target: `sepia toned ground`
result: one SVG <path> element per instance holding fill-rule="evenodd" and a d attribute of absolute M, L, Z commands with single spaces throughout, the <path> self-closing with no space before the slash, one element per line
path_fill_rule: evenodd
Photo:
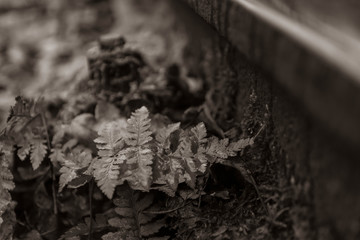
<path fill-rule="evenodd" d="M 186 186 L 181 185 L 174 199 L 159 191 L 154 191 L 156 203 L 160 208 L 158 215 L 165 210 L 167 218 L 159 233 L 165 239 L 237 239 L 241 240 L 276 239 L 315 239 L 328 240 L 355 239 L 360 230 L 356 218 L 356 200 L 350 193 L 357 193 L 355 176 L 348 176 L 349 168 L 358 166 L 339 163 L 339 159 L 350 161 L 355 157 L 345 148 L 340 151 L 338 141 L 311 118 L 301 105 L 256 65 L 249 62 L 247 58 L 189 8 L 177 0 L 130 0 L 112 1 L 82 0 L 78 1 L 0 0 L 0 130 L 6 123 L 6 118 L 18 95 L 37 99 L 43 97 L 50 102 L 50 112 L 64 111 L 69 113 L 71 126 L 91 127 L 92 122 L 71 115 L 88 113 L 97 118 L 102 114 L 113 116 L 112 110 L 95 110 L 90 98 L 77 104 L 80 95 L 90 93 L 90 73 L 94 70 L 88 60 L 89 50 L 95 46 L 102 35 L 120 35 L 125 38 L 127 48 L 141 55 L 147 68 L 141 75 L 151 83 L 147 89 L 154 101 L 129 102 L 127 106 L 120 106 L 122 114 L 128 117 L 138 104 L 145 104 L 154 114 L 158 111 L 174 121 L 182 121 L 187 128 L 195 122 L 204 121 L 209 135 L 221 138 L 225 136 L 232 140 L 252 138 L 256 142 L 231 160 L 240 162 L 237 168 L 215 164 L 211 170 L 202 193 L 183 205 L 179 201 L 187 191 Z M 14 224 L 14 239 L 57 239 L 74 226 L 80 226 L 89 215 L 89 206 L 93 204 L 94 214 L 107 214 L 112 211 L 113 205 L 95 184 L 92 204 L 88 197 L 87 188 L 69 189 L 58 195 L 60 214 L 55 216 L 52 211 L 51 186 L 54 182 L 42 168 L 34 172 L 29 165 L 15 157 L 13 167 L 16 186 L 12 196 L 16 203 L 15 212 L 18 218 Z M 278 9 L 294 16 L 313 13 L 307 11 L 308 7 L 316 12 L 322 6 L 316 2 L 302 4 L 298 1 L 274 1 L 269 2 Z M 327 20 L 332 13 L 336 14 L 340 25 L 349 26 L 352 33 L 357 34 L 345 14 L 354 12 L 351 0 L 343 10 L 333 12 L 334 0 L 328 9 L 323 9 L 320 19 Z M 113 229 L 108 225 L 93 234 L 92 239 L 99 239 Z M 68 240 L 91 239 L 86 230 L 84 235 L 63 237 Z M 344 211 L 339 203 L 354 206 L 354 212 Z M 171 83 L 157 91 L 154 87 L 163 85 L 164 78 Z M 358 21 L 358 16 L 353 13 L 351 23 Z M 51 135 L 55 131 L 53 125 L 49 130 Z"/>

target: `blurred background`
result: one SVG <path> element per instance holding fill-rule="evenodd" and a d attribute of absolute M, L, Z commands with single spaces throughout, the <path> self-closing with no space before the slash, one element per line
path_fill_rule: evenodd
<path fill-rule="evenodd" d="M 182 26 L 176 25 L 166 1 L 152 1 L 126 0 L 119 1 L 105 0 L 0 0 L 0 127 L 2 128 L 10 107 L 14 102 L 15 96 L 20 95 L 37 98 L 43 96 L 60 96 L 64 98 L 73 84 L 68 84 L 82 79 L 87 76 L 86 52 L 102 34 L 115 33 L 126 36 L 127 42 L 144 53 L 146 59 L 159 68 L 167 62 L 177 62 L 181 61 L 182 50 L 186 42 Z"/>

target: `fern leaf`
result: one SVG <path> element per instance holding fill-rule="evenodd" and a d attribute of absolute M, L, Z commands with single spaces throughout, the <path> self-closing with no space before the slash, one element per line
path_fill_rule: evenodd
<path fill-rule="evenodd" d="M 121 120 L 106 123 L 102 124 L 98 132 L 99 137 L 94 140 L 96 144 L 99 151 L 98 155 L 102 157 L 109 157 L 114 155 L 122 148 L 124 143 L 122 140 L 124 136 L 126 123 L 124 120 L 120 119 Z"/>
<path fill-rule="evenodd" d="M 165 219 L 161 219 L 159 220 L 155 214 L 146 214 L 142 211 L 154 205 L 154 195 L 151 193 L 141 193 L 141 192 L 132 190 L 129 185 L 123 185 L 118 190 L 118 198 L 115 198 L 113 201 L 116 206 L 115 211 L 119 216 L 108 220 L 109 226 L 115 227 L 119 229 L 118 231 L 113 233 L 104 235 L 101 239 L 114 239 L 113 237 L 117 237 L 116 239 L 132 239 L 142 239 L 147 238 L 151 235 L 158 233 L 161 228 L 165 226 Z"/>
<path fill-rule="evenodd" d="M 150 123 L 151 121 L 148 117 L 149 113 L 146 107 L 141 108 L 136 110 L 128 121 L 127 131 L 128 131 L 125 141 L 128 145 L 127 150 L 123 152 L 126 156 L 126 164 L 135 164 L 136 168 L 131 171 L 131 175 L 123 178 L 123 180 L 127 180 L 130 186 L 134 189 L 145 191 L 149 191 L 151 183 L 152 175 L 152 171 L 153 155 L 149 142 L 152 140 L 150 128 Z"/>
<path fill-rule="evenodd" d="M 24 161 L 26 157 L 30 154 L 31 148 L 31 147 L 30 143 L 26 142 L 22 145 L 19 145 L 20 147 L 17 152 L 18 158 L 19 156 L 20 160 Z"/>
<path fill-rule="evenodd" d="M 160 229 L 165 226 L 165 219 L 161 219 L 157 221 L 152 223 L 141 226 L 140 230 L 141 234 L 141 236 L 148 237 L 153 234 L 159 232 Z"/>
<path fill-rule="evenodd" d="M 15 189 L 15 185 L 13 181 L 13 176 L 9 168 L 9 159 L 7 159 L 5 154 L 2 148 L 0 148 L 0 238 L 4 238 L 5 236 L 9 236 L 13 231 L 13 225 L 15 214 L 13 211 L 14 205 L 11 200 L 11 196 L 9 190 Z"/>
<path fill-rule="evenodd" d="M 116 209 L 115 207 L 115 212 L 119 215 L 123 217 L 132 217 L 133 215 L 133 210 L 130 208 L 125 208 L 117 207 Z"/>
<path fill-rule="evenodd" d="M 229 156 L 233 156 L 232 153 L 233 150 L 231 148 L 230 150 L 228 149 L 229 141 L 227 138 L 219 140 L 218 138 L 214 137 L 213 137 L 209 139 L 209 143 L 207 148 L 206 151 L 207 154 L 215 158 L 220 158 L 224 159 L 228 157 Z M 230 151 L 231 155 L 229 153 Z"/>
<path fill-rule="evenodd" d="M 41 139 L 33 139 L 31 146 L 30 160 L 32 164 L 33 169 L 35 170 L 39 167 L 43 160 L 47 152 L 47 147 L 45 144 L 45 140 Z"/>
<path fill-rule="evenodd" d="M 207 134 L 206 128 L 203 122 L 200 123 L 191 129 L 191 131 L 194 135 L 195 136 L 197 141 L 199 144 L 208 142 L 206 138 Z"/>
<path fill-rule="evenodd" d="M 124 137 L 126 133 L 125 129 L 126 123 L 124 120 L 112 121 L 114 122 L 105 123 L 101 126 L 98 132 L 99 136 L 98 138 L 94 140 L 99 151 L 98 153 L 99 157 L 93 164 L 93 174 L 97 182 L 97 184 L 104 194 L 110 199 L 112 198 L 116 185 L 119 184 L 118 178 L 120 173 L 120 166 L 118 165 L 124 161 L 124 156 L 117 154 L 124 146 Z"/>
<path fill-rule="evenodd" d="M 60 169 L 59 171 L 61 174 L 59 181 L 59 192 L 61 192 L 65 186 L 74 180 L 82 176 L 82 174 L 78 174 L 79 170 L 86 168 L 89 166 L 92 160 L 91 150 L 87 149 L 88 148 L 77 147 L 67 154 L 67 155 L 61 163 L 63 165 Z"/>
<path fill-rule="evenodd" d="M 228 148 L 229 157 L 230 156 L 235 156 L 236 154 L 236 152 L 238 152 L 244 149 L 249 146 L 252 146 L 254 143 L 254 138 L 246 138 L 244 139 L 240 139 L 239 141 L 231 143 L 230 144 Z"/>
<path fill-rule="evenodd" d="M 7 160 L 5 156 L 5 155 L 0 149 L 0 189 L 11 190 L 15 189 L 15 185 L 13 181 L 13 176 L 9 168 L 8 158 Z"/>
<path fill-rule="evenodd" d="M 65 161 L 65 156 L 63 150 L 59 148 L 53 148 L 52 150 L 51 148 L 51 153 L 49 157 L 52 163 L 57 163 L 55 162 L 62 163 Z"/>
<path fill-rule="evenodd" d="M 93 221 L 92 230 L 94 232 L 98 232 L 104 230 L 107 226 L 106 218 L 104 216 L 100 215 L 96 215 L 95 220 L 96 221 L 89 219 L 91 218 L 86 218 L 83 220 L 85 221 L 80 223 L 74 227 L 71 228 L 60 237 L 59 240 L 88 235 L 90 226 L 90 221 Z"/>
<path fill-rule="evenodd" d="M 74 227 L 73 227 L 66 232 L 61 236 L 59 240 L 65 239 L 68 238 L 77 236 L 86 235 L 89 231 L 88 227 L 85 223 L 81 223 Z"/>
<path fill-rule="evenodd" d="M 149 113 L 146 107 L 143 106 L 132 113 L 132 115 L 130 119 L 128 119 L 128 125 L 127 129 L 129 134 L 128 138 L 126 139 L 126 143 L 131 146 L 141 146 L 147 143 L 153 139 L 150 135 L 153 133 L 149 130 L 150 128 L 150 124 L 151 120 L 147 117 L 149 117 Z"/>
<path fill-rule="evenodd" d="M 152 194 L 146 194 L 145 197 L 144 197 L 138 201 L 138 209 L 139 211 L 143 211 L 151 206 L 152 203 L 153 205 L 154 199 L 154 195 Z"/>
<path fill-rule="evenodd" d="M 118 231 L 120 232 L 111 232 L 104 235 L 103 235 L 101 239 L 104 240 L 124 240 L 123 235 L 124 235 L 123 231 Z"/>
<path fill-rule="evenodd" d="M 133 228 L 135 225 L 134 219 L 129 218 L 131 219 L 125 218 L 116 217 L 108 220 L 108 224 L 113 227 L 121 229 L 129 230 Z"/>
<path fill-rule="evenodd" d="M 76 171 L 70 167 L 68 167 L 62 166 L 59 171 L 61 175 L 59 181 L 59 192 L 61 192 L 66 185 L 77 177 Z"/>
<path fill-rule="evenodd" d="M 175 123 L 173 124 L 169 124 L 169 125 L 158 130 L 156 135 L 155 138 L 161 148 L 166 149 L 168 149 L 170 144 L 169 138 L 171 134 L 179 129 L 180 125 L 180 123 Z"/>
<path fill-rule="evenodd" d="M 118 178 L 120 172 L 119 171 L 120 168 L 118 164 L 117 158 L 113 157 L 104 158 L 103 156 L 103 158 L 99 158 L 94 164 L 94 169 L 93 173 L 94 177 L 97 182 L 97 184 L 104 194 L 110 199 L 112 198 L 116 185 L 119 183 Z"/>
<path fill-rule="evenodd" d="M 152 188 L 160 191 L 161 191 L 165 193 L 169 196 L 171 197 L 175 197 L 176 192 L 177 188 L 177 187 L 176 185 L 176 189 L 174 189 L 167 184 L 165 182 L 164 185 L 155 187 Z"/>

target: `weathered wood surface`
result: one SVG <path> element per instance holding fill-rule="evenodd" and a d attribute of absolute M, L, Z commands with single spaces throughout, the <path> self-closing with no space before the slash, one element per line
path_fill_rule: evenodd
<path fill-rule="evenodd" d="M 356 38 L 358 31 L 353 25 L 344 25 L 351 20 L 344 20 L 347 11 L 354 17 L 354 21 L 358 22 L 359 17 L 355 14 L 359 8 L 351 10 L 351 4 L 338 13 L 339 21 L 335 21 L 337 25 L 326 22 L 332 12 L 336 12 L 337 4 L 331 5 L 335 8 L 321 10 L 322 14 L 316 15 L 318 8 L 318 1 L 301 6 L 299 1 L 276 1 L 244 0 L 187 0 L 188 4 L 209 23 L 215 27 L 221 35 L 225 37 L 243 53 L 251 61 L 257 64 L 289 90 L 308 110 L 315 117 L 323 124 L 341 136 L 350 143 L 360 148 L 360 38 Z"/>
<path fill-rule="evenodd" d="M 344 34 L 324 35 L 324 29 L 316 29 L 317 24 L 326 24 L 326 14 L 318 17 L 318 22 L 298 22 L 299 16 L 309 20 L 299 9 L 298 16 L 293 15 L 276 5 L 267 5 L 257 0 L 185 0 L 198 15 L 194 17 L 189 8 L 180 6 L 182 1 L 174 0 L 176 12 L 180 21 L 186 26 L 192 48 L 191 55 L 199 54 L 198 61 L 189 62 L 189 65 L 212 70 L 204 73 L 212 86 L 218 86 L 218 106 L 225 106 L 232 101 L 236 106 L 230 111 L 219 114 L 217 119 L 220 124 L 224 122 L 222 116 L 234 116 L 234 122 L 250 122 L 256 119 L 260 121 L 269 116 L 268 142 L 263 143 L 271 153 L 268 161 L 275 161 L 274 167 L 278 168 L 281 176 L 279 182 L 286 179 L 285 185 L 293 192 L 291 215 L 295 239 L 316 239 L 325 240 L 360 239 L 360 190 L 359 185 L 360 157 L 360 91 L 358 73 L 360 66 L 356 48 L 346 42 L 349 38 L 356 46 L 357 38 L 347 29 L 340 29 Z M 273 22 L 260 14 L 259 9 L 269 11 L 294 25 L 279 26 L 283 21 Z M 312 40 L 296 31 L 296 26 L 320 41 L 314 45 Z M 275 0 L 270 4 L 302 2 L 295 0 L 289 1 Z M 319 0 L 304 5 L 318 4 Z M 341 17 L 345 17 L 347 11 L 343 10 Z M 255 95 L 255 103 L 250 99 Z M 210 24 L 206 24 L 199 15 Z M 224 89 L 231 84 L 231 89 Z M 328 51 L 327 45 L 333 50 Z"/>

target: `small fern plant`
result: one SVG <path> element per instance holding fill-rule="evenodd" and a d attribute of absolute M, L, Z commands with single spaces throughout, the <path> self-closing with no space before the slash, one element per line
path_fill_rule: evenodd
<path fill-rule="evenodd" d="M 49 145 L 47 145 L 48 136 L 47 129 L 47 125 L 44 113 L 44 105 L 42 100 L 35 101 L 26 99 L 22 97 L 16 97 L 16 104 L 11 109 L 6 128 L 1 132 L 1 138 L 5 144 L 10 146 L 14 145 L 18 146 L 17 155 L 21 160 L 25 160 L 29 155 L 33 169 L 36 170 L 40 165 L 44 159 L 49 149 Z"/>
<path fill-rule="evenodd" d="M 174 196 L 180 183 L 185 183 L 190 187 L 195 189 L 196 181 L 197 177 L 204 174 L 213 163 L 222 162 L 226 160 L 229 156 L 234 156 L 246 147 L 253 144 L 253 139 L 243 139 L 239 141 L 230 143 L 228 139 L 219 139 L 215 137 L 208 138 L 204 123 L 200 123 L 192 128 L 184 130 L 180 128 L 180 123 L 175 123 L 153 131 L 151 129 L 151 121 L 149 117 L 149 110 L 145 107 L 141 107 L 135 111 L 127 121 L 121 120 L 103 123 L 98 132 L 99 137 L 94 140 L 98 150 L 98 156 L 85 164 L 89 166 L 87 173 L 91 173 L 94 177 L 99 187 L 106 196 L 110 199 L 112 198 L 116 187 L 126 182 L 132 189 L 147 192 L 151 189 L 157 189 L 165 192 L 170 196 Z M 70 177 L 60 184 L 74 180 Z"/>

